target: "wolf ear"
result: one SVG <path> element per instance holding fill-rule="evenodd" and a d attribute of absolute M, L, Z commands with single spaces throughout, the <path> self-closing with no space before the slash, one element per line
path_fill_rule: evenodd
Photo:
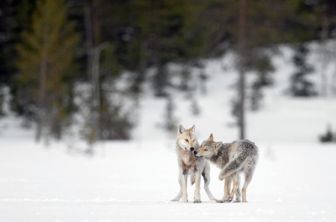
<path fill-rule="evenodd" d="M 178 128 L 178 133 L 181 134 L 185 131 L 185 128 L 181 125 L 179 125 Z"/>
<path fill-rule="evenodd" d="M 208 139 L 210 141 L 214 141 L 214 138 L 212 133 L 211 133 Z"/>
<path fill-rule="evenodd" d="M 193 125 L 190 129 L 194 134 L 195 131 L 195 125 Z"/>

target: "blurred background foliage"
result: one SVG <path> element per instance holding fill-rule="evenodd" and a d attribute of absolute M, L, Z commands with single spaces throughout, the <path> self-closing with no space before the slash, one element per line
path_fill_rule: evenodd
<path fill-rule="evenodd" d="M 27 124 L 36 126 L 36 139 L 50 137 L 60 139 L 67 129 L 76 123 L 76 114 L 81 113 L 78 108 L 88 110 L 82 115 L 86 121 L 83 125 L 83 136 L 90 142 L 108 139 L 130 139 L 130 130 L 136 121 L 132 118 L 139 102 L 145 80 L 150 82 L 155 96 L 167 98 L 168 110 L 167 119 L 174 119 L 169 112 L 173 103 L 167 89 L 175 87 L 170 80 L 169 64 L 176 63 L 185 67 L 180 75 L 182 83 L 193 67 L 202 68 L 202 59 L 219 57 L 228 52 L 238 50 L 239 20 L 239 1 L 231 0 L 60 0 L 1 0 L 0 8 L 0 85 L 9 87 L 11 94 L 11 109 L 25 120 Z M 258 109 L 258 102 L 262 95 L 260 89 L 272 84 L 271 74 L 274 68 L 267 52 L 282 44 L 291 45 L 297 52 L 293 59 L 298 71 L 293 74 L 291 91 L 293 96 L 316 96 L 316 91 L 306 77 L 311 71 L 309 66 L 304 62 L 307 49 L 304 44 L 310 41 L 325 41 L 335 35 L 336 13 L 336 2 L 331 0 L 247 0 L 246 10 L 245 45 L 244 65 L 247 71 L 252 70 L 259 73 L 250 93 L 252 111 Z M 116 84 L 116 80 L 125 72 L 129 73 L 127 84 L 122 90 Z M 77 92 L 78 84 L 87 86 L 87 95 Z M 186 85 L 181 84 L 180 90 L 194 90 Z M 147 76 L 149 67 L 154 69 L 153 75 Z M 170 121 L 165 128 L 170 129 L 174 128 Z M 196 102 L 194 104 L 195 113 L 199 113 Z M 232 109 L 237 110 L 235 101 Z M 204 74 L 201 79 L 207 79 Z M 82 101 L 80 105 L 76 100 Z"/>

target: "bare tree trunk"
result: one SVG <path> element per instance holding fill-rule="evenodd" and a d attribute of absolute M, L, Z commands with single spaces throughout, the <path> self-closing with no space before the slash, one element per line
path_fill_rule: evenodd
<path fill-rule="evenodd" d="M 245 130 L 246 132 L 245 117 L 245 104 L 246 96 L 245 87 L 246 83 L 245 74 L 245 67 L 246 45 L 246 1 L 248 0 L 240 0 L 239 5 L 239 19 L 238 30 L 239 28 L 238 37 L 238 53 L 239 59 L 238 63 L 239 77 L 239 84 L 238 88 L 239 92 L 239 112 L 238 116 L 239 132 L 239 137 L 240 139 L 244 139 L 246 135 Z"/>
<path fill-rule="evenodd" d="M 94 46 L 95 42 L 94 23 L 94 8 L 93 4 L 91 0 L 87 0 L 84 8 L 85 12 L 85 37 L 86 43 L 87 65 L 87 70 L 88 80 L 90 81 L 91 95 L 89 107 L 90 109 L 88 119 L 90 135 L 88 139 L 89 143 L 93 143 L 97 140 L 99 128 L 98 113 L 97 88 L 97 76 L 98 76 L 97 72 L 99 68 L 97 66 L 97 51 Z"/>
<path fill-rule="evenodd" d="M 92 36 L 92 31 L 91 12 L 91 7 L 89 1 L 84 5 L 84 11 L 85 15 L 84 19 L 85 25 L 85 43 L 87 58 L 87 74 L 90 79 L 91 73 L 91 60 L 92 62 L 91 55 L 91 51 L 93 39 Z"/>
<path fill-rule="evenodd" d="M 47 62 L 46 47 L 45 47 L 47 40 L 47 38 L 44 34 L 43 44 L 42 42 L 43 48 L 42 55 L 40 64 L 39 77 L 39 90 L 38 95 L 37 120 L 36 141 L 38 141 L 42 138 L 43 131 L 46 126 L 46 118 L 47 112 L 46 97 L 45 99 L 46 93 L 46 88 Z"/>
<path fill-rule="evenodd" d="M 326 68 L 328 61 L 328 55 L 327 42 L 328 34 L 329 22 L 327 14 L 325 7 L 323 10 L 322 8 L 322 15 L 321 28 L 322 26 L 321 35 L 321 81 L 320 90 L 321 96 L 326 97 L 328 94 L 328 81 L 327 77 Z"/>
<path fill-rule="evenodd" d="M 40 70 L 39 81 L 40 79 L 39 88 L 39 101 L 37 114 L 37 126 L 36 137 L 36 141 L 38 141 L 41 139 L 43 130 L 44 126 L 45 128 L 46 103 L 45 105 L 46 81 L 46 63 L 44 59 L 45 58 L 43 58 L 40 65 Z"/>
<path fill-rule="evenodd" d="M 102 85 L 100 79 L 100 57 L 102 50 L 106 48 L 109 45 L 106 43 L 102 43 L 97 46 L 93 48 L 92 49 L 92 77 L 93 97 L 93 105 L 95 112 L 96 131 L 98 138 L 102 138 L 102 132 L 101 128 L 102 119 L 101 115 L 102 99 Z"/>

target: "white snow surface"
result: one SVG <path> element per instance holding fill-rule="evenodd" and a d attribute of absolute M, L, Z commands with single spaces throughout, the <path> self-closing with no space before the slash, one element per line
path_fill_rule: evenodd
<path fill-rule="evenodd" d="M 336 104 L 335 97 L 304 99 L 293 99 L 286 95 L 287 81 L 293 69 L 289 62 L 290 49 L 282 48 L 283 56 L 274 56 L 275 63 L 278 68 L 274 76 L 275 80 L 274 87 L 265 90 L 265 98 L 261 111 L 247 113 L 247 137 L 259 146 L 260 156 L 254 177 L 248 189 L 248 203 L 214 203 L 209 201 L 202 190 L 202 204 L 193 204 L 193 187 L 189 186 L 189 203 L 170 202 L 178 191 L 177 168 L 174 138 L 166 134 L 160 126 L 164 123 L 165 100 L 153 98 L 147 86 L 139 111 L 139 123 L 133 132 L 133 140 L 128 142 L 112 142 L 100 143 L 95 146 L 96 154 L 91 157 L 74 152 L 72 148 L 81 148 L 86 146 L 71 139 L 58 143 L 52 142 L 47 146 L 33 142 L 33 132 L 20 128 L 21 122 L 13 115 L 0 119 L 0 222 L 95 221 L 258 221 L 336 221 L 336 191 L 336 176 L 333 171 L 336 167 L 336 148 L 334 144 L 327 145 L 318 143 L 318 135 L 324 132 L 327 122 L 336 128 Z M 204 95 L 197 91 L 195 95 L 201 108 L 201 116 L 192 116 L 190 110 L 190 98 L 183 93 L 172 92 L 176 109 L 177 122 L 187 127 L 195 123 L 200 142 L 213 132 L 216 140 L 227 142 L 237 139 L 237 128 L 232 126 L 232 117 L 230 113 L 230 101 L 235 92 L 233 86 L 237 78 L 232 66 L 232 56 L 227 56 L 223 59 L 207 61 L 206 70 L 210 78 L 207 83 L 208 93 Z M 210 189 L 218 199 L 223 196 L 223 183 L 217 179 L 219 170 L 212 164 Z M 330 73 L 336 71 L 331 65 L 327 67 Z M 316 61 L 312 55 L 311 61 Z"/>
<path fill-rule="evenodd" d="M 143 143 L 141 147 L 136 143 L 108 143 L 97 146 L 98 152 L 97 156 L 93 157 L 70 155 L 64 150 L 60 144 L 54 144 L 47 148 L 28 141 L 0 141 L 0 221 L 42 221 L 168 221 L 336 221 L 335 194 L 336 179 L 333 170 L 336 166 L 333 156 L 336 155 L 336 150 L 334 146 L 322 146 L 318 144 L 280 144 L 270 147 L 260 144 L 261 156 L 253 179 L 248 189 L 248 203 L 216 203 L 210 202 L 202 190 L 202 204 L 193 204 L 193 187 L 189 187 L 189 203 L 178 203 L 169 201 L 178 192 L 176 157 L 174 151 L 164 143 L 156 142 Z M 217 179 L 219 170 L 212 166 L 210 187 L 215 196 L 219 199 L 223 194 L 223 184 Z"/>

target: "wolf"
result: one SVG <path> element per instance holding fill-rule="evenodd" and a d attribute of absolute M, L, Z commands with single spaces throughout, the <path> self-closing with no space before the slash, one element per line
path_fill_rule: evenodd
<path fill-rule="evenodd" d="M 191 183 L 195 184 L 194 197 L 194 203 L 201 203 L 200 190 L 201 176 L 204 180 L 204 188 L 207 195 L 209 199 L 213 201 L 217 201 L 210 191 L 209 189 L 210 177 L 210 165 L 207 160 L 202 157 L 196 157 L 194 152 L 199 148 L 199 144 L 196 137 L 195 132 L 195 128 L 194 124 L 191 128 L 185 129 L 181 124 L 178 129 L 176 144 L 176 148 L 178 165 L 178 179 L 180 187 L 179 193 L 177 195 L 172 201 L 179 201 L 180 199 L 184 202 L 188 202 L 187 183 L 188 175 L 190 175 Z"/>
<path fill-rule="evenodd" d="M 232 198 L 234 193 L 236 194 L 236 201 L 240 203 L 240 186 L 239 175 L 241 172 L 244 176 L 245 181 L 242 190 L 242 196 L 243 202 L 247 202 L 246 193 L 247 188 L 252 179 L 254 172 L 258 159 L 258 147 L 252 142 L 248 140 L 239 140 L 229 143 L 215 142 L 214 139 L 213 134 L 210 134 L 209 138 L 203 142 L 197 152 L 196 156 L 205 158 L 209 160 L 216 165 L 221 169 L 219 176 L 220 181 L 225 179 L 225 187 L 224 196 L 229 194 L 229 198 Z M 228 191 L 232 180 L 233 182 L 233 187 L 232 192 Z"/>

